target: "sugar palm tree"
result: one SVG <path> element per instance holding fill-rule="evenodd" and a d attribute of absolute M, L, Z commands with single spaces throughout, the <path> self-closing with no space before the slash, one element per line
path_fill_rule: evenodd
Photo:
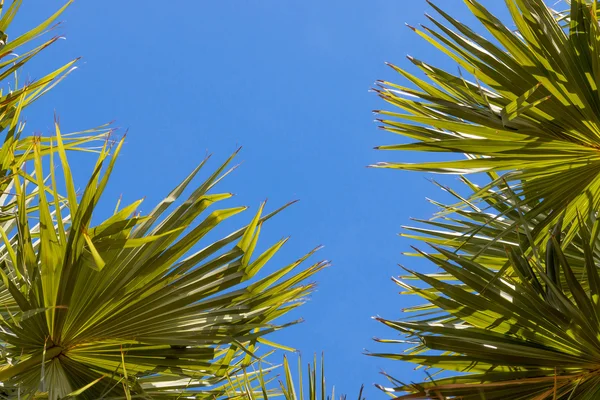
<path fill-rule="evenodd" d="M 22 136 L 21 111 L 47 91 L 72 69 L 73 61 L 38 81 L 21 84 L 18 74 L 25 63 L 58 39 L 54 37 L 17 56 L 16 51 L 46 33 L 66 6 L 37 27 L 11 41 L 6 33 L 22 1 L 16 0 L 8 7 L 0 0 L 0 81 L 11 90 L 0 95 L 0 127 L 6 138 L 0 149 L 0 352 L 0 397 L 5 398 L 156 398 L 208 398 L 244 396 L 242 392 L 231 392 L 230 386 L 245 378 L 243 371 L 262 358 L 279 345 L 264 337 L 295 322 L 280 323 L 278 318 L 300 305 L 314 285 L 303 282 L 328 264 L 320 261 L 306 268 L 301 265 L 313 252 L 265 276 L 261 270 L 286 242 L 286 238 L 255 254 L 262 225 L 285 207 L 265 214 L 264 203 L 242 227 L 226 233 L 217 228 L 221 222 L 245 211 L 246 207 L 220 207 L 232 194 L 213 190 L 228 172 L 234 156 L 206 175 L 206 159 L 146 216 L 137 212 L 141 200 L 125 206 L 118 203 L 113 213 L 98 225 L 91 222 L 99 218 L 97 207 L 123 144 L 107 126 L 72 134 L 62 134 L 57 120 L 51 137 Z M 85 189 L 79 194 L 73 181 L 67 153 L 74 150 L 98 152 L 98 159 Z M 194 177 L 200 173 L 206 177 L 199 181 Z"/>
<path fill-rule="evenodd" d="M 439 268 L 441 273 L 427 274 L 409 270 L 409 276 L 395 281 L 408 293 L 422 296 L 428 303 L 411 309 L 411 317 L 401 321 L 379 320 L 407 336 L 414 346 L 405 352 L 377 355 L 416 363 L 428 369 L 428 378 L 418 384 L 388 376 L 392 384 L 386 390 L 404 394 L 400 398 L 523 399 L 597 399 L 600 365 L 598 282 L 600 186 L 600 112 L 600 30 L 597 1 L 572 0 L 567 11 L 554 11 L 542 0 L 505 0 L 515 27 L 507 26 L 476 0 L 464 0 L 468 8 L 493 38 L 484 38 L 430 2 L 441 18 L 428 17 L 434 27 L 410 28 L 460 65 L 461 74 L 453 74 L 409 56 L 409 60 L 425 75 L 425 79 L 395 66 L 391 66 L 413 85 L 409 87 L 381 80 L 377 93 L 401 111 L 378 111 L 383 129 L 414 140 L 410 143 L 379 147 L 383 150 L 459 153 L 467 156 L 445 161 L 430 161 L 414 164 L 398 162 L 379 163 L 376 167 L 465 175 L 485 172 L 490 181 L 480 186 L 463 177 L 470 193 L 444 188 L 458 198 L 457 204 L 442 205 L 438 218 L 412 228 L 407 235 L 432 245 L 429 250 L 418 249 L 412 254 L 426 258 Z M 405 340 L 380 340 L 397 345 Z"/>

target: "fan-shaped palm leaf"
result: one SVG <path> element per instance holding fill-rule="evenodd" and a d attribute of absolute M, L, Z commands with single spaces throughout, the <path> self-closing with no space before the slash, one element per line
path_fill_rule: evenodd
<path fill-rule="evenodd" d="M 561 19 L 541 0 L 505 0 L 517 29 L 513 31 L 476 0 L 464 0 L 468 7 L 496 41 L 484 38 L 433 4 L 446 24 L 433 17 L 428 17 L 435 28 L 413 28 L 419 35 L 456 61 L 472 80 L 447 72 L 414 58 L 408 57 L 432 82 L 426 82 L 398 67 L 392 67 L 413 83 L 417 89 L 381 81 L 380 96 L 404 112 L 380 111 L 385 129 L 417 141 L 413 143 L 379 147 L 388 150 L 464 153 L 469 155 L 466 160 L 419 163 L 380 163 L 378 167 L 460 174 L 483 172 L 503 172 L 492 184 L 505 180 L 517 189 L 519 202 L 531 205 L 524 218 L 529 220 L 546 215 L 546 219 L 537 226 L 534 236 L 542 243 L 550 225 L 556 222 L 561 214 L 569 231 L 564 240 L 571 241 L 577 229 L 577 211 L 586 216 L 600 207 L 600 118 L 600 98 L 598 90 L 600 79 L 600 29 L 596 16 L 598 11 L 596 1 L 572 0 L 568 16 Z M 475 196 L 486 196 L 485 188 Z M 563 26 L 565 18 L 569 26 Z"/>
<path fill-rule="evenodd" d="M 448 250 L 470 256 L 475 260 L 493 270 L 511 273 L 505 256 L 507 247 L 525 251 L 534 231 L 545 219 L 545 214 L 527 221 L 524 216 L 531 208 L 525 204 L 514 205 L 518 202 L 516 193 L 507 185 L 487 188 L 484 200 L 469 201 L 449 187 L 435 183 L 441 188 L 455 196 L 459 202 L 455 204 L 445 204 L 431 200 L 432 204 L 440 207 L 440 211 L 430 220 L 413 219 L 419 224 L 404 227 L 408 232 L 400 234 L 408 238 L 442 246 Z M 573 245 L 565 249 L 565 255 L 569 261 L 572 269 L 578 274 L 584 271 L 581 237 L 578 233 L 572 240 Z M 472 193 L 481 193 L 481 187 L 463 177 L 461 179 Z M 594 223 L 596 216 L 592 214 L 585 222 Z M 596 252 L 600 249 L 600 241 L 593 247 Z M 411 256 L 422 256 L 418 253 L 405 253 Z M 545 247 L 541 245 L 542 253 Z"/>
<path fill-rule="evenodd" d="M 147 216 L 136 214 L 140 201 L 119 209 L 103 223 L 92 227 L 91 220 L 122 144 L 117 144 L 112 160 L 108 158 L 108 141 L 80 200 L 76 196 L 58 125 L 57 144 L 66 182 L 67 200 L 59 197 L 54 171 L 51 166 L 52 186 L 28 195 L 25 190 L 22 170 L 13 168 L 15 222 L 11 230 L 1 232 L 5 242 L 0 257 L 2 283 L 12 298 L 12 307 L 2 314 L 0 339 L 3 343 L 0 378 L 5 387 L 13 387 L 23 396 L 33 396 L 37 391 L 46 392 L 51 399 L 62 397 L 95 381 L 100 380 L 79 396 L 90 398 L 152 394 L 152 398 L 201 392 L 198 388 L 211 387 L 255 360 L 254 348 L 264 335 L 281 328 L 274 320 L 299 305 L 312 286 L 299 284 L 326 265 L 322 261 L 297 272 L 298 267 L 309 255 L 261 279 L 252 279 L 285 242 L 285 238 L 253 258 L 262 223 L 273 214 L 262 216 L 262 206 L 248 226 L 230 233 L 190 254 L 198 244 L 224 220 L 244 211 L 245 207 L 221 208 L 206 214 L 209 207 L 232 196 L 228 193 L 211 193 L 231 159 L 199 185 L 184 202 L 166 214 L 167 209 L 179 198 L 204 163 L 196 170 Z M 40 144 L 35 140 L 32 147 L 38 187 L 44 187 Z M 26 200 L 32 196 L 37 207 L 35 214 L 27 207 Z M 30 225 L 33 217 L 40 218 L 36 229 Z"/>

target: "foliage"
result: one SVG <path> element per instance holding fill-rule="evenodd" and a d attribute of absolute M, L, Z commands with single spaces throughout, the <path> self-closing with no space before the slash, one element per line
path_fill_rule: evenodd
<path fill-rule="evenodd" d="M 581 229 L 576 239 L 566 245 L 561 242 L 560 226 L 556 227 L 544 250 L 529 242 L 534 227 L 522 220 L 521 230 L 513 232 L 516 242 L 496 243 L 479 257 L 473 257 L 491 238 L 464 238 L 465 251 L 459 250 L 454 246 L 459 242 L 431 237 L 422 239 L 431 243 L 432 253 L 421 251 L 417 252 L 440 268 L 441 273 L 427 274 L 411 271 L 409 276 L 395 281 L 408 294 L 415 294 L 427 300 L 426 304 L 405 310 L 415 314 L 402 321 L 378 320 L 405 335 L 414 346 L 403 354 L 384 353 L 373 355 L 416 363 L 426 367 L 462 373 L 455 376 L 435 377 L 435 372 L 427 382 L 408 384 L 389 377 L 396 386 L 384 390 L 411 393 L 399 398 L 444 398 L 451 396 L 467 399 L 491 399 L 570 398 L 595 398 L 598 394 L 599 305 L 598 278 L 600 220 L 580 222 Z M 460 237 L 462 227 L 448 224 L 441 230 L 422 229 L 429 235 Z M 407 279 L 416 279 L 428 286 L 412 285 Z M 384 343 L 398 344 L 405 341 L 379 340 Z M 526 250 L 531 250 L 533 255 L 526 255 Z"/>
<path fill-rule="evenodd" d="M 0 20 L 0 80 L 13 88 L 0 96 L 0 128 L 7 136 L 0 150 L 0 329 L 0 395 L 4 398 L 164 398 L 213 398 L 226 395 L 229 383 L 243 378 L 242 371 L 265 355 L 257 346 L 280 347 L 262 337 L 288 325 L 273 322 L 301 304 L 314 285 L 302 283 L 328 264 L 320 261 L 306 268 L 300 266 L 313 252 L 269 274 L 257 275 L 288 239 L 280 240 L 262 253 L 254 254 L 263 223 L 286 207 L 264 215 L 262 204 L 249 223 L 220 237 L 219 223 L 244 211 L 246 207 L 208 209 L 233 195 L 213 191 L 226 174 L 233 156 L 198 184 L 194 178 L 205 166 L 207 159 L 146 216 L 136 212 L 142 201 L 124 206 L 117 204 L 113 215 L 96 225 L 97 208 L 125 139 L 113 141 L 114 133 L 106 127 L 74 134 L 62 134 L 57 120 L 53 137 L 21 137 L 24 127 L 20 122 L 21 111 L 51 88 L 72 69 L 72 62 L 39 80 L 19 86 L 18 72 L 30 59 L 56 41 L 55 37 L 17 57 L 13 51 L 46 33 L 66 6 L 36 28 L 10 41 L 5 33 L 23 1 L 17 0 L 7 7 L 0 1 L 2 16 Z M 91 151 L 90 142 L 104 140 L 94 170 L 82 194 L 77 192 L 66 153 L 71 150 Z M 63 180 L 67 191 L 63 197 L 58 187 Z M 185 200 L 183 196 L 187 187 L 194 188 Z"/>
<path fill-rule="evenodd" d="M 267 400 L 281 395 L 286 400 L 335 400 L 335 388 L 331 388 L 331 395 L 327 395 L 327 388 L 325 376 L 325 366 L 324 357 L 321 357 L 320 368 L 315 354 L 312 364 L 307 365 L 306 379 L 302 371 L 302 361 L 300 355 L 298 358 L 297 377 L 298 383 L 294 381 L 294 374 L 286 357 L 284 356 L 283 370 L 285 377 L 284 381 L 279 380 L 280 391 L 269 389 L 270 380 L 274 382 L 275 378 L 268 379 L 269 370 L 265 370 L 260 367 L 251 375 L 246 375 L 246 380 L 243 382 L 238 381 L 239 386 L 232 385 L 236 393 L 239 392 L 246 394 L 248 400 L 261 399 Z M 358 396 L 358 400 L 365 400 L 362 394 L 364 386 L 361 386 Z M 340 395 L 339 400 L 347 400 L 347 395 Z M 258 380 L 258 387 L 253 387 L 252 382 Z"/>
<path fill-rule="evenodd" d="M 258 280 L 252 279 L 285 243 L 285 238 L 253 258 L 262 223 L 279 211 L 263 216 L 261 207 L 248 226 L 232 232 L 215 241 L 204 240 L 221 222 L 243 211 L 246 207 L 220 208 L 207 214 L 208 208 L 232 196 L 228 193 L 211 193 L 212 189 L 221 178 L 231 158 L 194 189 L 186 200 L 167 212 L 193 180 L 203 163 L 145 217 L 135 213 L 141 201 L 115 210 L 114 215 L 96 226 L 91 226 L 91 219 L 123 142 L 121 141 L 108 162 L 108 146 L 103 149 L 94 172 L 79 201 L 76 197 L 73 182 L 67 179 L 68 199 L 62 201 L 53 180 L 49 195 L 40 189 L 33 196 L 40 223 L 31 228 L 21 177 L 16 169 L 13 176 L 15 199 L 12 205 L 16 218 L 3 227 L 2 235 L 5 239 L 2 274 L 8 309 L 3 318 L 4 366 L 0 368 L 0 380 L 7 386 L 15 387 L 24 395 L 34 395 L 40 382 L 50 398 L 64 397 L 73 391 L 101 378 L 100 382 L 80 395 L 86 398 L 111 397 L 128 397 L 130 393 L 158 398 L 169 398 L 184 395 L 215 396 L 207 390 L 256 360 L 255 347 L 264 335 L 282 328 L 271 322 L 299 305 L 312 286 L 299 284 L 327 265 L 322 261 L 298 272 L 298 267 L 309 255 Z M 34 145 L 37 183 L 42 188 L 44 173 L 39 152 Z M 57 128 L 58 147 L 66 178 L 70 173 Z M 196 245 L 204 243 L 202 248 L 190 254 Z"/>

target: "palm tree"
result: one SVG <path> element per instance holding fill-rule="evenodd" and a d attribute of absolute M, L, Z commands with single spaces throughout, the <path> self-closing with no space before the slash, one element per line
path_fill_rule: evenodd
<path fill-rule="evenodd" d="M 11 90 L 1 95 L 0 128 L 7 136 L 0 150 L 0 393 L 3 398 L 156 398 L 207 398 L 244 396 L 242 392 L 231 393 L 231 386 L 246 380 L 243 371 L 271 352 L 265 349 L 282 347 L 264 337 L 295 322 L 277 323 L 282 316 L 302 303 L 314 285 L 303 282 L 328 264 L 322 261 L 303 268 L 302 264 L 314 251 L 267 275 L 259 272 L 287 241 L 279 241 L 260 254 L 254 253 L 263 224 L 287 206 L 265 214 L 263 204 L 246 225 L 224 234 L 217 227 L 223 221 L 245 211 L 247 207 L 223 207 L 219 205 L 233 195 L 213 189 L 233 169 L 228 169 L 235 154 L 197 183 L 196 175 L 205 171 L 208 158 L 146 216 L 137 212 L 141 200 L 125 206 L 118 203 L 113 214 L 97 225 L 92 222 L 99 201 L 124 142 L 108 126 L 72 134 L 62 134 L 57 119 L 52 137 L 22 137 L 24 125 L 20 123 L 20 112 L 70 72 L 73 62 L 37 81 L 21 85 L 17 75 L 25 63 L 58 39 L 52 38 L 18 56 L 15 50 L 45 34 L 66 6 L 37 27 L 11 41 L 5 34 L 22 1 L 16 0 L 8 7 L 0 0 L 0 49 L 0 78 Z M 98 152 L 98 159 L 84 191 L 77 193 L 66 152 L 75 150 Z M 205 239 L 220 234 L 217 240 Z"/>
<path fill-rule="evenodd" d="M 413 255 L 425 257 L 441 270 L 438 274 L 425 274 L 409 270 L 409 276 L 395 281 L 408 293 L 423 297 L 427 304 L 409 309 L 411 317 L 401 321 L 379 320 L 406 336 L 415 345 L 403 353 L 375 354 L 380 356 L 412 362 L 425 367 L 429 376 L 422 383 L 411 383 L 389 376 L 392 385 L 385 389 L 407 399 L 446 398 L 477 399 L 591 399 L 600 396 L 600 291 L 598 269 L 600 253 L 600 157 L 600 30 L 597 1 L 572 0 L 567 11 L 554 11 L 542 0 L 505 0 L 516 30 L 506 25 L 476 0 L 465 0 L 466 5 L 494 39 L 484 38 L 430 2 L 441 18 L 428 17 L 435 28 L 411 28 L 419 35 L 455 61 L 463 72 L 455 75 L 409 56 L 409 60 L 424 73 L 426 80 L 392 65 L 413 87 L 382 81 L 377 91 L 382 98 L 402 111 L 379 111 L 383 129 L 414 140 L 410 143 L 379 147 L 384 150 L 464 153 L 467 158 L 419 163 L 380 163 L 375 167 L 457 174 L 468 185 L 469 195 L 444 187 L 458 199 L 457 204 L 438 204 L 442 210 L 432 221 L 422 221 L 406 235 L 431 244 L 431 251 L 417 250 Z M 490 180 L 481 186 L 461 175 L 486 173 Z M 389 344 L 407 343 L 403 340 L 380 340 Z"/>

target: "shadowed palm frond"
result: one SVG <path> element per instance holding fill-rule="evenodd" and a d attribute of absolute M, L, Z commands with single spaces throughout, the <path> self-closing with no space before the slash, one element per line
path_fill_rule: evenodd
<path fill-rule="evenodd" d="M 575 274 L 565 253 L 576 245 L 561 243 L 561 226 L 556 226 L 544 251 L 531 244 L 535 257 L 529 257 L 517 247 L 506 246 L 504 259 L 513 274 L 499 274 L 468 256 L 448 251 L 444 248 L 432 245 L 437 254 L 420 253 L 442 270 L 444 274 L 423 274 L 410 270 L 412 276 L 428 286 L 414 286 L 401 279 L 395 282 L 409 294 L 416 294 L 429 302 L 424 306 L 410 309 L 415 315 L 402 321 L 378 320 L 406 336 L 408 340 L 379 340 L 387 344 L 414 343 L 413 347 L 402 353 L 381 353 L 372 355 L 416 363 L 434 372 L 427 381 L 419 383 L 405 383 L 392 379 L 397 385 L 384 390 L 397 393 L 403 399 L 430 399 L 449 398 L 474 399 L 595 399 L 600 393 L 600 277 L 597 266 L 600 260 L 594 249 L 598 241 L 600 221 L 590 225 L 580 220 L 580 251 L 583 258 L 583 272 Z"/>

